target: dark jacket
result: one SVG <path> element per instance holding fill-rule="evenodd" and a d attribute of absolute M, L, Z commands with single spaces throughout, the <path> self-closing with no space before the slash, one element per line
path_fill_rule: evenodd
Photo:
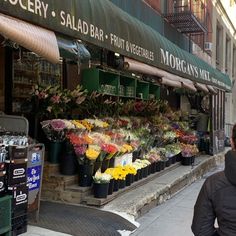
<path fill-rule="evenodd" d="M 212 236 L 216 230 L 214 226 L 215 221 L 216 217 L 218 222 L 218 227 L 217 231 L 220 236 L 236 236 L 236 151 L 230 150 L 225 156 L 225 170 L 217 173 L 207 178 L 202 187 L 194 207 L 194 213 L 192 225 L 192 230 L 195 236 Z"/>

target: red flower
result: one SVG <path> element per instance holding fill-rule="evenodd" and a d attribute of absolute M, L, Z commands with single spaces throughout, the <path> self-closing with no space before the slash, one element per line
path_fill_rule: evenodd
<path fill-rule="evenodd" d="M 71 143 L 71 144 L 76 145 L 82 145 L 87 144 L 86 140 L 84 138 L 77 135 L 73 133 L 69 134 L 67 136 L 69 139 Z"/>
<path fill-rule="evenodd" d="M 116 146 L 112 144 L 103 144 L 101 147 L 102 150 L 110 154 L 115 154 L 118 150 Z"/>

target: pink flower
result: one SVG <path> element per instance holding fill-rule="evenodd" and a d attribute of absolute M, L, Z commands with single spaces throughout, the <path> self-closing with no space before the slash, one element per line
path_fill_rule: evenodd
<path fill-rule="evenodd" d="M 39 99 L 43 99 L 47 98 L 48 95 L 43 91 L 42 91 L 38 93 L 38 97 Z"/>
<path fill-rule="evenodd" d="M 87 146 L 85 145 L 75 145 L 74 148 L 76 155 L 84 155 L 87 149 Z"/>
<path fill-rule="evenodd" d="M 66 128 L 65 124 L 62 120 L 58 119 L 55 119 L 51 120 L 50 124 L 53 129 L 58 131 L 62 130 Z"/>
<path fill-rule="evenodd" d="M 50 100 L 54 103 L 59 103 L 60 101 L 60 96 L 58 95 L 53 95 Z"/>

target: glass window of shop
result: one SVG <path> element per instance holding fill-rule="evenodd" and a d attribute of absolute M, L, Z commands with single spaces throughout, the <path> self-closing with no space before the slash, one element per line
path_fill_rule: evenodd
<path fill-rule="evenodd" d="M 20 48 L 13 51 L 13 68 L 12 91 L 12 113 L 22 113 L 27 112 L 27 107 L 28 106 L 24 107 L 26 100 L 29 99 L 32 93 L 32 89 L 33 85 L 40 84 L 38 85 L 46 87 L 51 85 L 55 86 L 59 85 L 61 88 L 62 84 L 62 64 L 53 64 L 40 57 L 34 53 Z"/>

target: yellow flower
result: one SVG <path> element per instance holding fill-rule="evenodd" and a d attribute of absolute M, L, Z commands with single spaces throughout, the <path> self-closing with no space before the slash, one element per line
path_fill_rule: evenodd
<path fill-rule="evenodd" d="M 86 151 L 86 153 L 85 153 L 87 158 L 90 160 L 96 160 L 100 153 L 101 152 L 94 150 L 96 149 L 90 148 L 89 147 Z"/>
<path fill-rule="evenodd" d="M 72 123 L 79 129 L 86 129 L 86 127 L 81 124 L 78 120 L 72 120 Z"/>
<path fill-rule="evenodd" d="M 126 151 L 127 149 L 127 152 L 131 152 L 133 149 L 133 147 L 132 146 L 127 144 L 123 144 L 122 148 L 123 147 Z"/>
<path fill-rule="evenodd" d="M 85 126 L 87 130 L 91 131 L 91 130 L 94 126 L 86 120 L 80 120 L 79 122 L 84 126 Z"/>
<path fill-rule="evenodd" d="M 103 122 L 103 128 L 107 128 L 109 125 L 107 122 Z"/>

